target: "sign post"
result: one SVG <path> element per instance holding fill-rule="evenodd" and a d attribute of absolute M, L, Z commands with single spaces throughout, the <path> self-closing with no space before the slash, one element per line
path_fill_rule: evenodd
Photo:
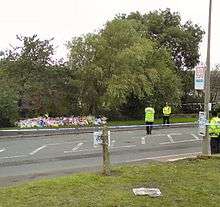
<path fill-rule="evenodd" d="M 110 131 L 108 131 L 108 126 L 107 128 L 106 120 L 104 119 L 99 121 L 98 125 L 102 125 L 102 127 L 100 128 L 98 127 L 96 131 L 93 134 L 93 143 L 94 147 L 95 147 L 99 145 L 100 146 L 101 144 L 102 148 L 103 162 L 103 167 L 102 171 L 103 175 L 108 176 L 110 175 L 110 155 L 109 151 L 110 143 Z"/>
<path fill-rule="evenodd" d="M 110 174 L 110 159 L 109 146 L 108 129 L 106 123 L 103 127 L 102 135 L 101 136 L 102 140 L 103 152 L 103 175 L 109 176 Z"/>

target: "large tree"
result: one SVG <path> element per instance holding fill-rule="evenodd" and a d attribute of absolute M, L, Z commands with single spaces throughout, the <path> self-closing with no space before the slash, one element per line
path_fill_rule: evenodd
<path fill-rule="evenodd" d="M 175 99 L 177 102 L 181 93 L 181 86 L 180 81 L 175 72 L 171 57 L 168 51 L 164 48 L 158 48 L 157 43 L 152 41 L 137 29 L 142 26 L 137 20 L 125 20 L 117 19 L 107 23 L 104 29 L 97 34 L 89 34 L 86 36 L 73 39 L 69 44 L 70 52 L 70 59 L 69 64 L 72 71 L 73 83 L 77 84 L 79 88 L 78 101 L 85 113 L 97 114 L 101 110 L 118 108 L 128 102 L 130 96 L 134 96 L 141 100 L 147 100 L 158 104 L 162 97 L 165 99 Z M 161 89 L 161 96 L 153 96 Z"/>
<path fill-rule="evenodd" d="M 17 94 L 19 99 L 18 103 L 21 116 L 37 116 L 49 111 L 50 115 L 62 115 L 67 113 L 68 109 L 68 105 L 66 101 L 65 84 L 66 75 L 65 70 L 65 65 L 53 60 L 54 47 L 52 43 L 53 39 L 47 40 L 40 40 L 36 34 L 32 36 L 17 36 L 18 44 L 19 46 L 14 47 L 4 52 L 4 55 L 1 61 L 2 67 L 5 71 L 4 78 Z"/>
<path fill-rule="evenodd" d="M 171 12 L 169 8 L 165 10 L 162 10 L 150 12 L 142 15 L 139 12 L 131 13 L 128 15 L 120 15 L 115 18 L 124 20 L 129 19 L 133 19 L 137 21 L 142 25 L 138 28 L 140 32 L 147 36 L 152 40 L 157 42 L 159 48 L 164 47 L 169 50 L 172 56 L 175 66 L 176 70 L 178 74 L 181 78 L 183 84 L 183 88 L 182 103 L 190 99 L 193 88 L 193 78 L 191 70 L 198 64 L 200 55 L 199 54 L 199 46 L 203 38 L 204 32 L 199 25 L 193 24 L 190 20 L 182 23 L 180 14 L 176 12 Z M 174 102 L 174 100 L 171 101 Z"/>
<path fill-rule="evenodd" d="M 183 70 L 188 69 L 192 69 L 196 66 L 199 61 L 199 44 L 201 43 L 204 32 L 199 25 L 193 24 L 190 20 L 183 23 L 181 21 L 181 17 L 179 13 L 175 12 L 171 12 L 169 8 L 165 10 L 162 10 L 150 12 L 142 15 L 138 12 L 127 15 L 123 15 L 116 17 L 123 19 L 134 19 L 142 24 L 141 30 L 145 32 L 152 40 L 156 40 L 159 44 L 157 45 L 165 47 L 170 50 L 176 67 Z"/>

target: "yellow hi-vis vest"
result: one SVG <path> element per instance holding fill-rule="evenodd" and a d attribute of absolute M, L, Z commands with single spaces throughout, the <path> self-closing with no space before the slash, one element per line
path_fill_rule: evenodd
<path fill-rule="evenodd" d="M 166 116 L 170 116 L 171 112 L 171 107 L 169 106 L 165 106 L 163 109 L 163 115 Z"/>
<path fill-rule="evenodd" d="M 154 122 L 154 112 L 155 114 L 154 108 L 150 107 L 146 107 L 148 108 L 145 108 L 145 122 Z"/>
<path fill-rule="evenodd" d="M 210 122 L 209 129 L 209 131 L 210 137 L 214 138 L 218 138 L 220 135 L 220 118 L 216 117 L 213 117 Z"/>

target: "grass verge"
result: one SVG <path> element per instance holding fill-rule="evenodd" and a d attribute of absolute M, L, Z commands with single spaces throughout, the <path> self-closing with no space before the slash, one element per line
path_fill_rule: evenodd
<path fill-rule="evenodd" d="M 144 120 L 123 120 L 121 121 L 110 121 L 109 124 L 111 126 L 119 126 L 136 125 L 142 125 L 144 124 Z M 174 123 L 181 123 L 194 122 L 198 121 L 198 118 L 191 117 L 187 118 L 184 118 L 174 117 L 170 119 L 171 124 Z M 161 124 L 163 123 L 163 119 L 156 119 L 154 123 L 155 124 Z"/>
<path fill-rule="evenodd" d="M 163 206 L 168 207 L 186 207 L 184 206 L 196 207 L 200 206 L 205 207 L 218 207 L 220 202 L 220 158 L 205 158 L 184 160 L 171 163 L 160 163 L 128 165 L 114 168 L 111 176 L 105 177 L 98 174 L 81 174 L 54 179 L 38 181 L 13 187 L 0 188 L 0 207 L 24 207 L 28 206 L 37 207 L 56 207 L 60 206 L 65 207 L 146 207 L 148 206 L 159 207 Z M 131 190 L 138 187 L 157 187 L 162 191 L 163 197 L 153 198 L 145 196 L 135 196 Z"/>

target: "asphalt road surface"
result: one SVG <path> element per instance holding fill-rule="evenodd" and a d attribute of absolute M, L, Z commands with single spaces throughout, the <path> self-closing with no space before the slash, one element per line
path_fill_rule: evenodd
<path fill-rule="evenodd" d="M 102 165 L 102 146 L 94 146 L 93 133 L 83 133 L 85 134 L 60 135 L 24 138 L 0 138 L 0 185 L 2 186 L 18 182 L 29 179 L 33 179 L 43 177 L 62 175 L 74 172 L 79 172 L 90 170 L 100 170 Z M 201 151 L 201 138 L 198 134 L 196 127 L 176 128 L 171 128 L 167 127 L 162 129 L 153 130 L 152 135 L 146 135 L 145 130 L 136 130 L 111 132 L 110 137 L 110 148 L 111 164 L 119 164 L 133 162 L 157 160 L 162 161 L 173 160 L 177 158 L 185 157 L 199 154 Z"/>

